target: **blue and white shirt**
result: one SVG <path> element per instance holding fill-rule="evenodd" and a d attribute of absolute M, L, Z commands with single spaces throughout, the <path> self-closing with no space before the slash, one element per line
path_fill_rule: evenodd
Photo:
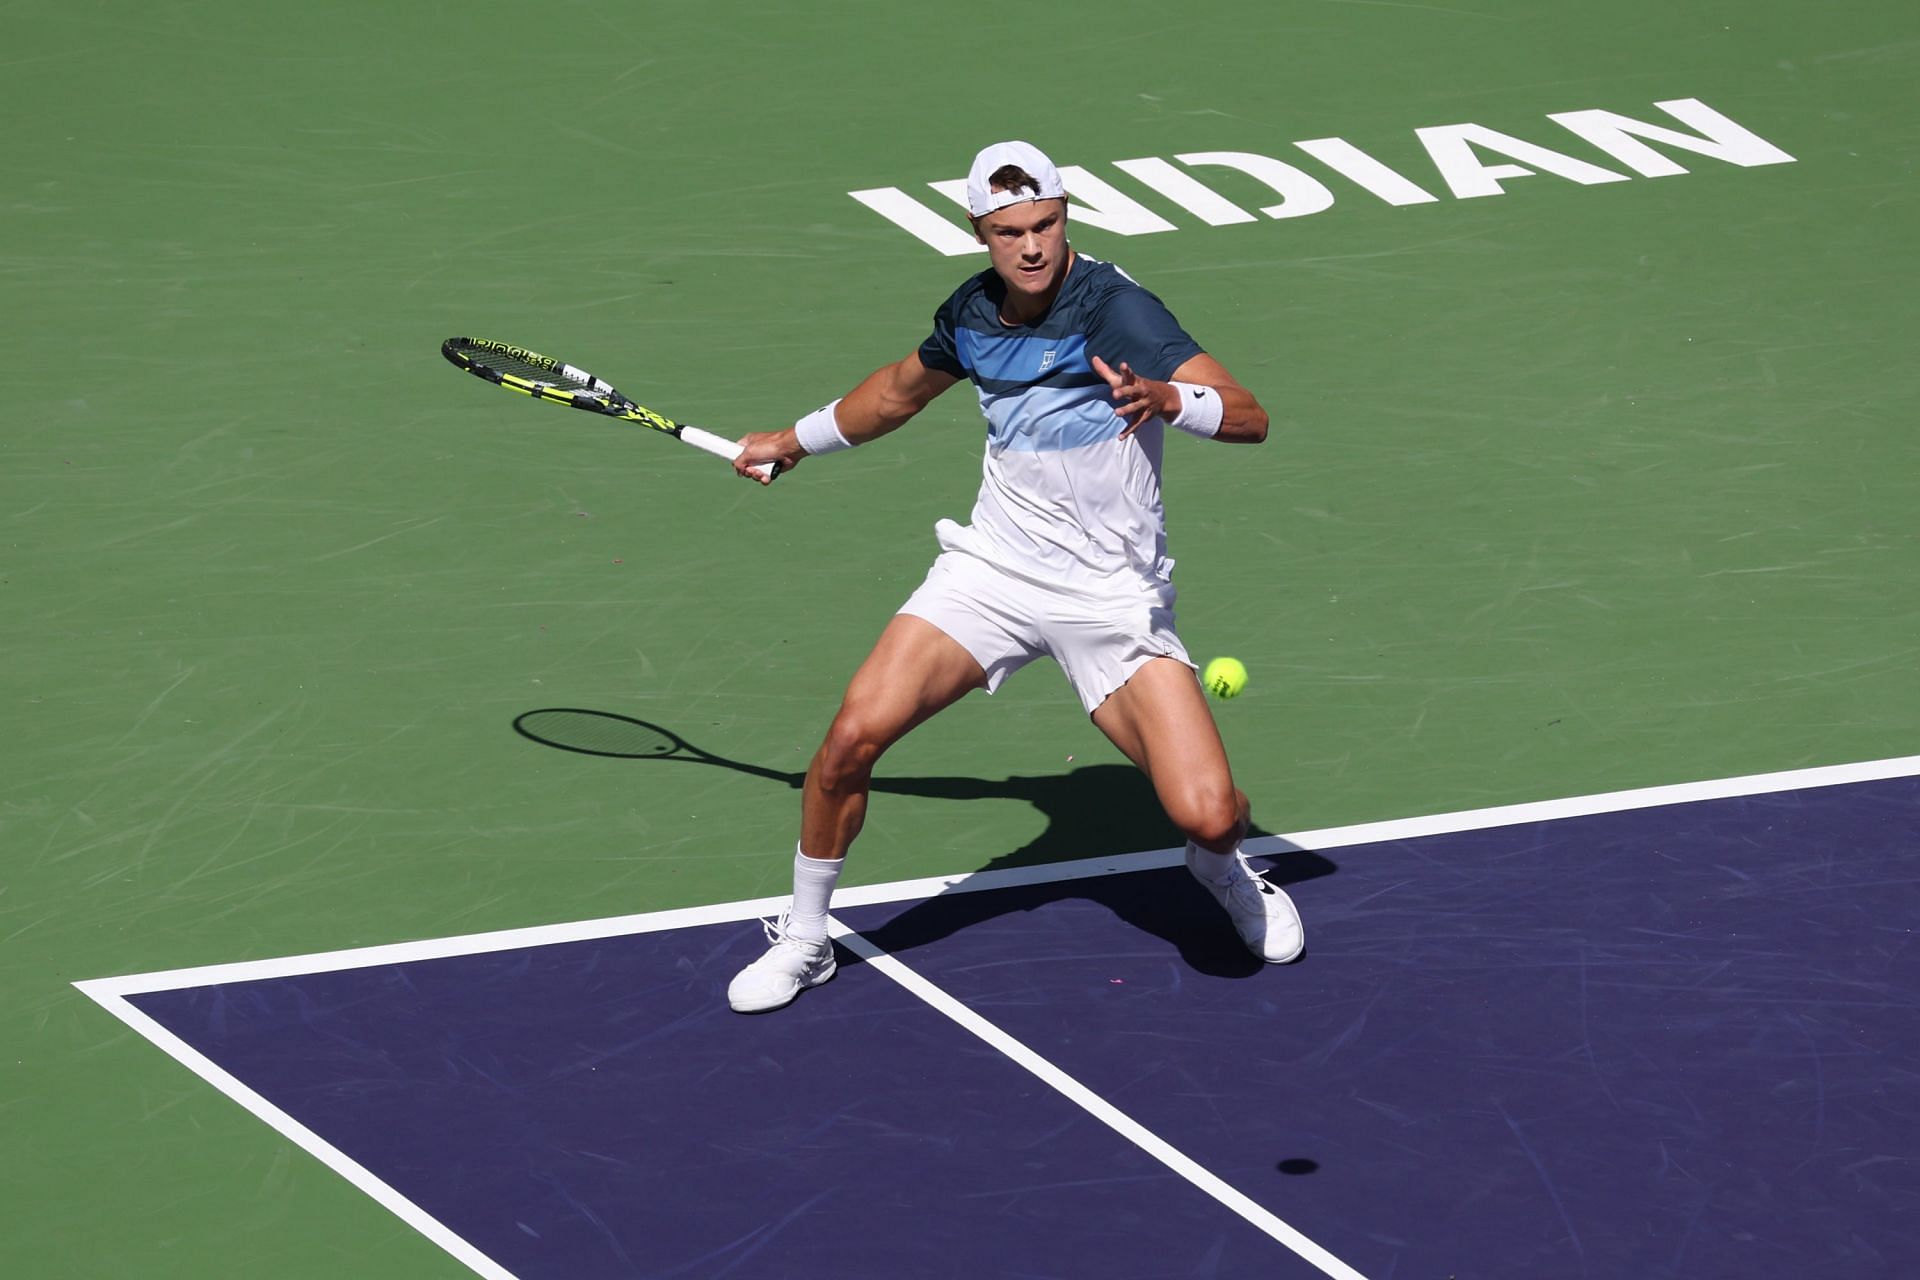
<path fill-rule="evenodd" d="M 1170 578 L 1160 474 L 1165 430 L 1157 418 L 1123 441 L 1125 422 L 1115 414 L 1109 387 L 1090 364 L 1095 355 L 1117 370 L 1123 361 L 1144 377 L 1166 381 L 1185 360 L 1203 352 L 1158 298 L 1111 264 L 1078 254 L 1048 312 L 1033 325 L 1009 325 L 1001 320 L 1005 285 L 991 268 L 967 281 L 942 304 L 919 354 L 924 366 L 974 381 L 988 428 L 982 483 L 968 528 L 943 520 L 937 528 L 943 548 L 971 553 L 1027 578 L 1095 590 L 1123 575 L 1160 583 Z"/>

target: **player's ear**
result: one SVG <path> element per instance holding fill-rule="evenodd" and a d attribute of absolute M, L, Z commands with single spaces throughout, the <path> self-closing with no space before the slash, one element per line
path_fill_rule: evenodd
<path fill-rule="evenodd" d="M 988 243 L 980 229 L 980 218 L 969 216 L 969 222 L 977 243 L 984 246 Z"/>

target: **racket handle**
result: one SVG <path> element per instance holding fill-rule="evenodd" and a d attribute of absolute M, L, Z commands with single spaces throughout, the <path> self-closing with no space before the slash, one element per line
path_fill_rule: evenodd
<path fill-rule="evenodd" d="M 681 441 L 730 461 L 739 456 L 744 450 L 739 443 L 693 426 L 682 426 L 679 435 Z M 770 478 L 777 474 L 777 463 L 767 463 L 756 466 L 751 469 Z"/>

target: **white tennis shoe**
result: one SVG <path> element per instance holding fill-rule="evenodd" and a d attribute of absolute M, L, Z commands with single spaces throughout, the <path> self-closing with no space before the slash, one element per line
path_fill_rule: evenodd
<path fill-rule="evenodd" d="M 1304 928 L 1296 907 L 1284 891 L 1253 870 L 1244 854 L 1235 852 L 1232 871 L 1224 882 L 1216 882 L 1203 876 L 1196 876 L 1228 913 L 1239 936 L 1254 954 L 1269 963 L 1287 963 L 1297 959 L 1304 951 Z"/>
<path fill-rule="evenodd" d="M 733 977 L 728 989 L 729 1006 L 736 1012 L 751 1013 L 773 1011 L 793 1002 L 801 990 L 823 984 L 834 976 L 837 965 L 831 941 L 795 939 L 787 935 L 788 917 L 784 914 L 776 921 L 761 921 L 770 945 L 768 951 Z"/>

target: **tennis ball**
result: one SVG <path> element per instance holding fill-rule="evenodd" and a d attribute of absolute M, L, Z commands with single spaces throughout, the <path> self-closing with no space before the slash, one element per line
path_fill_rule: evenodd
<path fill-rule="evenodd" d="M 1202 680 L 1204 687 L 1217 698 L 1228 699 L 1237 696 L 1245 687 L 1248 677 L 1246 667 L 1238 660 L 1231 657 L 1219 657 L 1210 661 L 1204 669 Z"/>

